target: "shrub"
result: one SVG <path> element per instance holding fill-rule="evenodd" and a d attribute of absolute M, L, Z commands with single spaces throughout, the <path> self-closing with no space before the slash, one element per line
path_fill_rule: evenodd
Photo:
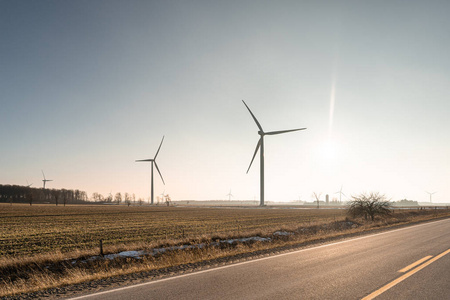
<path fill-rule="evenodd" d="M 369 194 L 363 193 L 357 196 L 352 196 L 352 200 L 348 209 L 347 213 L 353 217 L 364 217 L 366 221 L 369 216 L 373 222 L 376 215 L 382 216 L 389 215 L 391 212 L 390 208 L 391 206 L 385 195 L 381 194 L 377 192 L 375 193 L 373 192 Z"/>

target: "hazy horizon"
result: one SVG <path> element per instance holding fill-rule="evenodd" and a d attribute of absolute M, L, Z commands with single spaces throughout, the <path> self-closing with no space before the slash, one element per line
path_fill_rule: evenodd
<path fill-rule="evenodd" d="M 251 169 L 246 173 L 258 140 L 258 129 L 242 101 L 246 102 L 266 132 L 306 127 L 304 131 L 265 137 L 265 201 L 313 200 L 312 192 L 337 198 L 340 187 L 347 196 L 378 190 L 392 200 L 430 201 L 426 191 L 435 192 L 432 202 L 449 202 L 450 154 L 450 102 L 449 17 L 450 4 L 446 1 L 381 1 L 371 2 L 349 1 L 219 1 L 0 1 L 1 64 L 0 79 L 2 95 L 0 110 L 0 183 L 42 187 L 42 169 L 48 180 L 46 188 L 78 189 L 105 195 L 128 192 L 147 199 L 150 195 L 150 165 L 135 160 L 153 158 L 164 135 L 166 137 L 156 160 L 166 184 L 154 173 L 155 197 L 164 191 L 174 200 L 227 200 L 230 189 L 236 199 L 259 200 L 259 161 L 256 157 Z"/>

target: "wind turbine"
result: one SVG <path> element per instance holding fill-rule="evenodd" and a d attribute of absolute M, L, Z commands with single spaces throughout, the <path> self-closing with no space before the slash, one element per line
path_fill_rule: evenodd
<path fill-rule="evenodd" d="M 430 203 L 432 203 L 432 195 L 436 193 L 436 191 L 431 193 L 427 191 L 425 192 L 428 193 L 430 196 Z"/>
<path fill-rule="evenodd" d="M 29 184 L 29 183 L 26 179 L 27 183 L 27 186 L 25 187 L 32 187 L 30 186 L 34 183 Z"/>
<path fill-rule="evenodd" d="M 43 189 L 45 189 L 46 183 L 47 182 L 52 181 L 54 180 L 49 180 L 45 178 L 45 174 L 44 173 L 42 169 L 41 171 L 43 175 L 43 179 L 44 178 L 42 181 L 43 181 Z"/>
<path fill-rule="evenodd" d="M 157 197 L 158 203 L 159 205 L 159 199 L 164 202 L 165 196 L 165 190 L 163 190 L 163 191 L 160 195 L 159 194 L 160 198 Z"/>
<path fill-rule="evenodd" d="M 229 201 L 231 201 L 231 197 L 235 197 L 231 194 L 231 188 L 229 194 L 225 195 L 229 197 Z"/>
<path fill-rule="evenodd" d="M 243 99 L 242 101 L 250 113 L 255 122 L 259 129 L 258 134 L 261 136 L 258 142 L 253 156 L 247 172 L 248 173 L 256 155 L 260 148 L 260 206 L 264 206 L 264 135 L 274 135 L 281 134 L 295 131 L 304 130 L 307 128 L 303 128 L 287 130 L 279 131 L 265 132 L 260 124 L 250 109 L 247 105 Z"/>
<path fill-rule="evenodd" d="M 344 185 L 341 185 L 341 189 L 338 191 L 334 193 L 337 194 L 339 193 L 340 195 L 339 202 L 342 203 L 342 202 L 341 198 L 343 194 L 346 198 L 347 196 L 342 192 L 343 186 Z"/>
<path fill-rule="evenodd" d="M 161 178 L 164 185 L 165 185 L 165 183 L 162 176 L 160 171 L 156 162 L 156 158 L 159 152 L 163 142 L 164 138 L 164 135 L 158 149 L 153 159 L 136 160 L 136 162 L 151 162 L 151 205 L 153 205 L 154 201 L 154 186 L 153 181 L 154 183 L 153 176 L 153 165 L 155 165 L 158 172 Z"/>

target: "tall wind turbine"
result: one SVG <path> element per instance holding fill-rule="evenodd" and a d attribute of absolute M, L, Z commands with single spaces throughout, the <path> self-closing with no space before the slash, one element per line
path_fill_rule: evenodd
<path fill-rule="evenodd" d="M 156 158 L 159 152 L 163 142 L 164 138 L 164 135 L 158 149 L 153 159 L 136 160 L 136 162 L 151 162 L 151 205 L 155 204 L 154 203 L 154 190 L 153 169 L 153 165 L 155 165 L 158 172 L 161 178 L 164 185 L 165 185 L 165 183 L 162 176 L 160 171 L 156 162 Z"/>
<path fill-rule="evenodd" d="M 265 132 L 260 124 L 250 109 L 247 105 L 243 99 L 242 101 L 250 113 L 255 122 L 259 129 L 258 134 L 261 136 L 258 142 L 253 156 L 247 172 L 249 171 L 255 157 L 260 148 L 260 206 L 264 206 L 264 135 L 274 135 L 301 130 L 305 130 L 307 128 L 303 128 L 287 130 L 279 131 Z"/>
<path fill-rule="evenodd" d="M 335 194 L 339 193 L 340 195 L 339 202 L 342 203 L 342 198 L 341 200 L 343 194 L 346 198 L 347 196 L 342 192 L 343 186 L 344 185 L 341 185 L 341 189 L 337 192 Z"/>
<path fill-rule="evenodd" d="M 231 201 L 231 197 L 235 197 L 231 194 L 231 188 L 229 194 L 225 195 L 229 197 L 229 201 Z"/>
<path fill-rule="evenodd" d="M 42 169 L 41 171 L 43 175 L 43 181 L 42 179 L 43 183 L 43 189 L 45 189 L 46 183 L 47 182 L 52 181 L 54 180 L 49 180 L 45 178 L 45 175 Z"/>
<path fill-rule="evenodd" d="M 432 203 L 432 195 L 436 193 L 437 192 L 433 192 L 431 193 L 427 191 L 425 192 L 428 193 L 430 196 L 430 203 Z"/>

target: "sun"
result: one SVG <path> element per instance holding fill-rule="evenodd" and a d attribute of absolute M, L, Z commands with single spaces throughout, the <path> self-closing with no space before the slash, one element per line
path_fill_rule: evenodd
<path fill-rule="evenodd" d="M 337 157 L 337 147 L 336 143 L 332 140 L 330 139 L 328 139 L 324 142 L 323 142 L 320 148 L 320 152 L 322 159 L 323 159 L 330 162 L 330 161 L 334 161 Z"/>

